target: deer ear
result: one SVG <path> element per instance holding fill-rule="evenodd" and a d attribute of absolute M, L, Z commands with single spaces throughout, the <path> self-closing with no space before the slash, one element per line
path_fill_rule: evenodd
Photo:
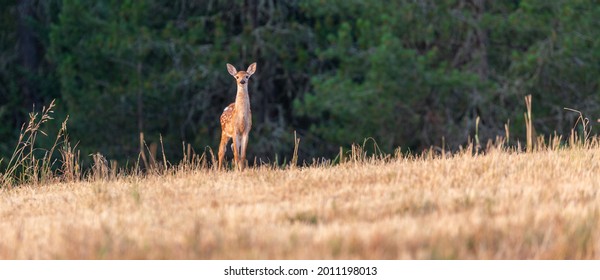
<path fill-rule="evenodd" d="M 250 75 L 254 74 L 256 70 L 256 64 L 257 66 L 256 62 L 255 62 L 251 64 L 248 68 L 246 72 Z"/>
<path fill-rule="evenodd" d="M 234 75 L 238 72 L 234 66 L 228 63 L 227 64 L 227 69 L 229 73 L 233 76 L 236 76 Z"/>

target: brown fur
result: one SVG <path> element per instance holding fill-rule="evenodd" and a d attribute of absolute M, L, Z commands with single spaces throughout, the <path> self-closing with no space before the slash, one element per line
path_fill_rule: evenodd
<path fill-rule="evenodd" d="M 250 101 L 248 93 L 248 81 L 250 77 L 256 71 L 256 63 L 252 63 L 246 71 L 237 71 L 232 65 L 227 64 L 228 72 L 236 79 L 237 91 L 235 102 L 226 107 L 221 116 L 220 120 L 222 131 L 218 154 L 219 158 L 219 169 L 222 168 L 227 143 L 233 138 L 232 148 L 234 155 L 234 162 L 239 171 L 244 168 L 246 161 L 246 150 L 249 132 L 251 128 L 252 124 L 250 105 Z"/>

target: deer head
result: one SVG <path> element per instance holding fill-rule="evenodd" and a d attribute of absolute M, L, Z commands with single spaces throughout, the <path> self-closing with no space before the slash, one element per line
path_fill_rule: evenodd
<path fill-rule="evenodd" d="M 249 78 L 255 73 L 256 69 L 256 62 L 250 65 L 246 71 L 237 71 L 235 67 L 232 65 L 228 63 L 227 66 L 228 71 L 236 80 L 236 84 L 237 82 L 238 86 L 243 86 L 247 83 Z"/>

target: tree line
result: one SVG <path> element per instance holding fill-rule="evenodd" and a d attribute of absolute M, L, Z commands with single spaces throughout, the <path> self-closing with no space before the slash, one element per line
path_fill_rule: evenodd
<path fill-rule="evenodd" d="M 598 116 L 600 91 L 600 6 L 595 0 L 557 1 L 531 0 L 425 0 L 421 1 L 295 0 L 283 1 L 261 0 L 150 0 L 146 1 L 0 0 L 0 153 L 3 158 L 12 152 L 22 124 L 26 122 L 30 111 L 56 99 L 55 119 L 62 120 L 68 116 L 68 136 L 85 155 L 100 152 L 108 158 L 124 161 L 138 157 L 141 132 L 148 143 L 157 143 L 162 139 L 165 155 L 174 160 L 182 158 L 182 143 L 189 143 L 198 153 L 209 147 L 216 149 L 220 137 L 219 117 L 223 110 L 235 97 L 235 83 L 224 66 L 228 62 L 243 70 L 255 60 L 259 65 L 249 84 L 254 128 L 250 134 L 248 157 L 272 160 L 292 155 L 295 130 L 301 139 L 299 154 L 301 159 L 336 156 L 340 149 L 372 137 L 383 151 L 390 152 L 398 147 L 413 151 L 435 146 L 453 149 L 465 144 L 475 132 L 475 122 L 479 118 L 478 137 L 483 140 L 505 135 L 505 125 L 510 128 L 512 141 L 524 139 L 523 96 L 533 95 L 534 126 L 539 134 L 568 134 L 578 116 L 564 107 L 580 110 L 588 116 Z M 47 125 L 50 134 L 60 128 L 59 122 Z"/>

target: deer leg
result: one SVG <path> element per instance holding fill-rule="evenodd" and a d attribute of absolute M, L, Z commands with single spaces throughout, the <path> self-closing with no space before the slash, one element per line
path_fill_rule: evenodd
<path fill-rule="evenodd" d="M 241 155 L 242 157 L 241 153 L 241 149 L 242 137 L 240 136 L 237 146 L 238 150 L 238 159 L 240 166 L 240 168 L 244 167 L 241 165 L 243 165 Z"/>
<path fill-rule="evenodd" d="M 248 139 L 248 134 L 244 134 L 241 138 L 241 162 L 243 168 L 246 164 L 246 151 Z"/>
<path fill-rule="evenodd" d="M 226 150 L 226 146 L 229 141 L 230 137 L 228 137 L 224 134 L 222 134 L 221 138 L 221 142 L 220 142 L 218 155 L 219 161 L 218 169 L 220 170 L 222 167 L 222 165 L 224 158 Z"/>
<path fill-rule="evenodd" d="M 237 134 L 236 133 L 233 137 L 233 145 L 234 161 L 237 169 L 239 170 L 239 157 L 240 149 L 239 149 L 241 137 Z"/>

